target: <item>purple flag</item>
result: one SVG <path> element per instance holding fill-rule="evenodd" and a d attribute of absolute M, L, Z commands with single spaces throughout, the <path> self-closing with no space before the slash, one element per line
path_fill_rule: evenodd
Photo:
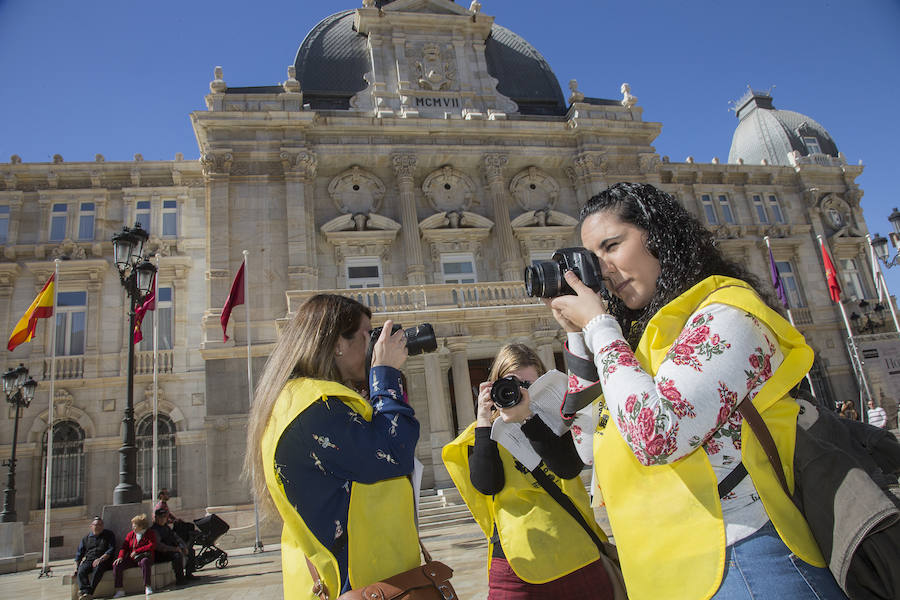
<path fill-rule="evenodd" d="M 769 248 L 770 270 L 770 275 L 774 289 L 778 298 L 785 308 L 789 308 L 787 299 L 783 283 L 779 275 L 775 261 L 770 248 Z"/>

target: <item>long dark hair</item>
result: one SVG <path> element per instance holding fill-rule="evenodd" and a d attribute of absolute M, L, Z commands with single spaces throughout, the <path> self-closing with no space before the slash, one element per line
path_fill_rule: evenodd
<path fill-rule="evenodd" d="M 587 217 L 607 210 L 624 221 L 642 229 L 647 233 L 646 248 L 659 261 L 661 269 L 654 294 L 645 308 L 631 310 L 621 300 L 604 290 L 603 295 L 608 303 L 608 310 L 619 322 L 629 343 L 635 347 L 650 319 L 663 307 L 695 284 L 712 275 L 723 275 L 742 280 L 754 288 L 766 304 L 780 313 L 780 306 L 775 303 L 767 288 L 762 286 L 758 278 L 742 266 L 725 258 L 717 246 L 714 235 L 673 197 L 649 184 L 620 182 L 590 198 L 580 211 L 579 218 L 582 225 Z"/>

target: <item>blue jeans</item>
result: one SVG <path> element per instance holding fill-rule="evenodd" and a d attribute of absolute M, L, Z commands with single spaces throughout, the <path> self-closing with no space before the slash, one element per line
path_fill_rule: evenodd
<path fill-rule="evenodd" d="M 814 567 L 804 562 L 794 555 L 779 537 L 772 523 L 768 523 L 750 536 L 727 548 L 725 572 L 719 589 L 713 598 L 717 600 L 754 600 L 774 598 L 782 598 L 794 600 L 846 600 L 847 596 L 842 591 L 828 569 Z"/>

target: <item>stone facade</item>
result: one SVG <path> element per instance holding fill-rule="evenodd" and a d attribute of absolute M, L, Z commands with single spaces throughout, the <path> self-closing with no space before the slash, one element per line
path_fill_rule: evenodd
<path fill-rule="evenodd" d="M 374 326 L 390 317 L 406 326 L 432 322 L 440 340 L 438 352 L 409 359 L 407 369 L 413 406 L 423 426 L 417 456 L 425 464 L 424 487 L 447 487 L 451 482 L 440 460 L 440 449 L 474 418 L 473 389 L 500 345 L 517 340 L 532 345 L 549 365 L 554 363 L 565 337 L 542 304 L 525 296 L 521 269 L 562 246 L 579 245 L 575 219 L 580 204 L 609 185 L 622 180 L 650 182 L 677 196 L 688 210 L 711 223 L 726 254 L 768 279 L 768 253 L 762 237 L 769 236 L 775 259 L 792 267 L 799 303 L 792 315 L 818 356 L 815 382 L 820 393 L 838 398 L 858 398 L 839 313 L 828 297 L 816 236 L 824 235 L 836 261 L 855 259 L 862 297 L 874 296 L 857 178 L 863 169 L 838 158 L 779 165 L 673 163 L 653 150 L 662 124 L 644 121 L 629 88 L 623 101 L 586 98 L 573 81 L 571 102 L 559 116 L 528 115 L 499 89 L 485 62 L 485 42 L 494 18 L 442 0 L 401 0 L 355 10 L 355 30 L 366 35 L 374 60 L 364 86 L 343 110 L 310 108 L 293 66 L 284 84 L 271 88 L 229 88 L 219 67 L 206 98 L 207 110 L 190 114 L 199 144 L 200 160 L 104 162 L 21 163 L 16 157 L 0 167 L 0 207 L 9 206 L 8 229 L 0 263 L 0 320 L 9 332 L 53 270 L 53 258 L 61 257 L 59 291 L 85 292 L 83 350 L 57 358 L 57 420 L 73 421 L 83 431 L 82 496 L 78 504 L 53 510 L 54 536 L 65 536 L 54 556 L 69 556 L 91 515 L 109 502 L 116 482 L 127 365 L 127 301 L 112 263 L 111 236 L 124 224 L 150 220 L 150 253 L 160 253 L 160 285 L 171 288 L 171 347 L 161 352 L 160 409 L 175 425 L 177 484 L 173 508 L 197 516 L 207 507 L 246 508 L 251 499 L 240 477 L 248 405 L 247 344 L 251 342 L 254 376 L 258 376 L 283 324 L 311 294 L 324 290 L 349 295 L 372 307 Z M 42 441 L 47 429 L 51 329 L 41 321 L 35 340 L 14 350 L 8 361 L 23 362 L 42 383 L 20 426 L 17 505 L 26 526 L 26 550 L 39 548 L 41 531 Z M 248 251 L 250 334 L 245 324 L 247 305 L 235 309 L 225 343 L 218 318 L 244 250 Z M 150 413 L 152 390 L 152 352 L 139 350 L 135 380 L 136 422 Z M 0 418 L 0 454 L 9 455 L 13 420 Z M 86 240 L 79 225 L 89 212 L 94 226 Z M 176 230 L 163 223 L 174 209 Z M 65 232 L 60 240 L 59 217 L 65 214 Z"/>

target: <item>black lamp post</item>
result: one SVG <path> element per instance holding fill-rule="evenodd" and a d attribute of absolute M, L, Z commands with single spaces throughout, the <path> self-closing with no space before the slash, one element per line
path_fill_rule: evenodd
<path fill-rule="evenodd" d="M 862 316 L 855 311 L 849 317 L 860 334 L 873 333 L 884 325 L 885 321 L 883 313 L 885 307 L 880 303 L 876 303 L 874 307 L 870 307 L 869 303 L 864 299 L 859 302 L 859 308 L 862 312 Z"/>
<path fill-rule="evenodd" d="M 127 340 L 129 348 L 128 360 L 127 399 L 123 420 L 123 444 L 119 451 L 120 455 L 120 465 L 119 482 L 113 493 L 113 504 L 117 505 L 142 502 L 142 491 L 136 480 L 136 457 L 134 411 L 133 404 L 134 352 L 133 333 L 135 325 L 136 309 L 151 291 L 156 267 L 142 256 L 143 246 L 149 236 L 138 222 L 133 229 L 123 227 L 123 231 L 113 236 L 114 260 L 120 276 L 120 280 L 130 300 L 129 325 Z"/>
<path fill-rule="evenodd" d="M 0 522 L 15 522 L 17 518 L 15 506 L 15 490 L 16 452 L 20 409 L 28 407 L 34 396 L 35 390 L 38 384 L 34 379 L 28 376 L 28 369 L 21 364 L 16 368 L 11 368 L 2 376 L 3 386 L 7 401 L 15 410 L 14 427 L 11 456 L 4 464 L 9 466 L 7 486 L 4 492 L 4 501 L 3 510 L 0 514 Z"/>

